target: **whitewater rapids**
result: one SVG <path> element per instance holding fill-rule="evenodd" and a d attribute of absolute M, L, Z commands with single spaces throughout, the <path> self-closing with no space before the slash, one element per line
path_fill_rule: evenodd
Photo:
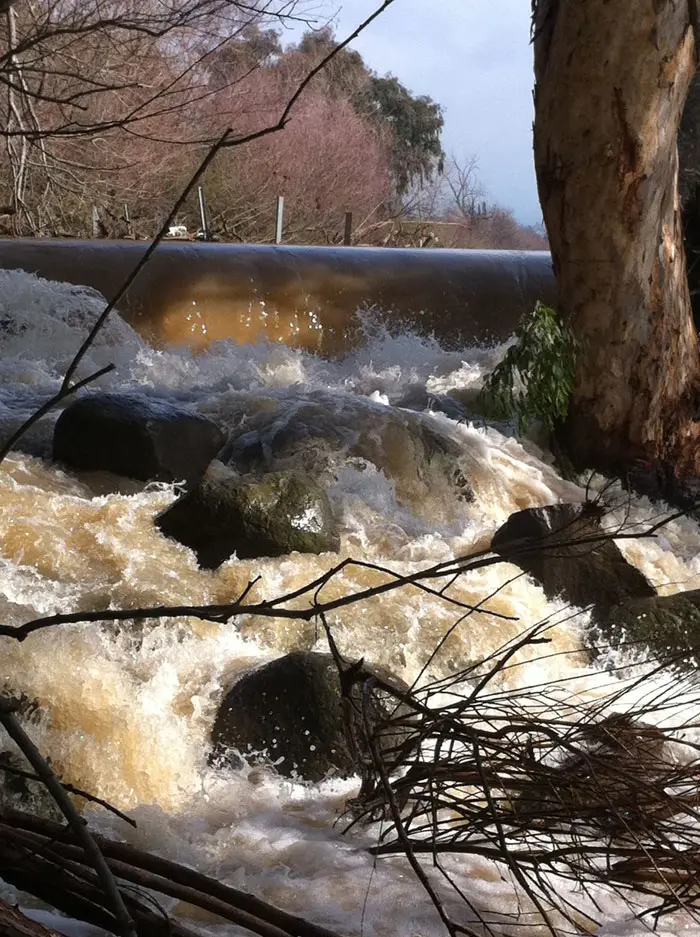
<path fill-rule="evenodd" d="M 248 616 L 224 626 L 191 619 L 162 621 L 152 628 L 65 626 L 35 634 L 21 644 L 2 638 L 4 685 L 41 705 L 26 727 L 63 778 L 131 813 L 138 831 L 99 809 L 87 810 L 96 828 L 177 860 L 351 937 L 436 937 L 444 932 L 435 912 L 401 858 L 373 861 L 363 848 L 377 839 L 376 827 L 344 836 L 338 818 L 357 783 L 330 779 L 319 785 L 295 784 L 259 768 L 224 773 L 207 766 L 209 733 L 219 701 L 237 672 L 293 649 L 326 649 L 313 624 Z M 191 550 L 160 535 L 152 520 L 177 497 L 173 485 L 136 483 L 98 473 L 68 474 L 47 461 L 55 413 L 40 423 L 0 468 L 0 604 L 3 624 L 17 625 L 44 614 L 109 607 L 223 603 L 236 598 L 250 579 L 260 576 L 253 598 L 271 598 L 311 581 L 338 561 L 337 555 L 229 561 L 216 571 L 201 571 Z M 188 403 L 226 428 L 242 403 L 251 412 L 273 407 L 283 414 L 311 400 L 358 422 L 416 390 L 467 397 L 497 361 L 502 350 L 471 347 L 445 352 L 437 340 L 391 334 L 370 321 L 364 346 L 333 362 L 279 344 L 219 342 L 197 355 L 191 349 L 152 349 L 116 313 L 81 367 L 84 375 L 114 361 L 117 370 L 95 386 Z M 546 451 L 493 428 L 456 421 L 428 407 L 426 416 L 459 445 L 461 467 L 476 495 L 471 504 L 438 487 L 419 498 L 402 482 L 400 460 L 386 455 L 391 471 L 351 460 L 336 478 L 328 494 L 342 526 L 341 556 L 360 556 L 404 574 L 487 546 L 494 531 L 513 511 L 554 502 L 583 500 L 584 490 L 558 476 Z M 31 410 L 59 388 L 64 370 L 103 305 L 98 293 L 16 272 L 0 271 L 0 438 L 5 438 Z M 329 620 L 342 652 L 388 666 L 409 682 L 419 675 L 456 613 L 427 594 L 403 589 L 338 612 Z M 514 622 L 476 613 L 454 632 L 427 669 L 424 679 L 442 676 L 488 655 L 530 625 L 563 609 L 563 603 L 549 602 L 536 584 L 521 575 L 498 593 L 488 607 L 518 620 Z M 700 528 L 687 518 L 671 523 L 658 539 L 620 542 L 626 555 L 662 593 L 700 588 Z M 555 627 L 546 657 L 529 648 L 506 679 L 519 686 L 567 680 L 570 693 L 599 694 L 614 678 L 590 668 L 580 642 L 584 615 Z M 453 863 L 473 904 L 504 915 L 515 914 L 522 899 L 497 865 L 477 858 Z M 648 932 L 623 902 L 601 895 L 601 908 L 585 907 L 601 921 L 600 935 L 634 937 Z M 502 563 L 463 577 L 454 594 L 464 602 L 477 603 L 518 571 Z M 377 574 L 350 569 L 334 581 L 327 598 L 375 583 Z M 241 932 L 174 903 L 169 906 L 205 931 L 227 937 Z M 700 925 L 680 916 L 656 932 L 700 937 Z M 637 520 L 659 513 L 641 498 L 630 509 Z M 67 933 L 98 933 L 97 929 L 63 923 Z M 521 933 L 516 923 L 503 920 L 502 934 Z M 459 915 L 457 897 L 447 894 L 446 903 Z M 527 934 L 546 934 L 530 920 Z"/>

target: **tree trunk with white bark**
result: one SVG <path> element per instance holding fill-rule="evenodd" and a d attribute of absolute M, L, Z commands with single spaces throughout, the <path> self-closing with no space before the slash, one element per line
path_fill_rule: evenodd
<path fill-rule="evenodd" d="M 678 191 L 677 133 L 697 56 L 688 0 L 537 0 L 534 16 L 535 75 L 535 161 L 540 199 L 551 247 L 562 315 L 568 319 L 580 344 L 579 364 L 563 439 L 576 464 L 617 473 L 658 474 L 673 484 L 700 476 L 700 359 L 687 282 Z"/>

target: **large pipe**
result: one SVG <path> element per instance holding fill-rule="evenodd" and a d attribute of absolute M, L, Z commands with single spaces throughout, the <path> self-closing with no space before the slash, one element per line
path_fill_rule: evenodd
<path fill-rule="evenodd" d="M 501 341 L 511 334 L 519 319 L 538 300 L 553 302 L 554 281 L 548 252 L 534 252 L 328 247 L 257 246 L 170 241 L 162 243 L 120 306 L 130 323 L 152 341 L 200 347 L 218 339 L 232 338 L 240 343 L 262 337 L 336 354 L 358 341 L 361 330 L 357 309 L 373 309 L 389 327 L 407 325 L 423 334 L 434 333 L 445 343 Z M 0 239 L 0 268 L 29 270 L 45 278 L 90 285 L 110 299 L 147 248 L 145 242 Z"/>

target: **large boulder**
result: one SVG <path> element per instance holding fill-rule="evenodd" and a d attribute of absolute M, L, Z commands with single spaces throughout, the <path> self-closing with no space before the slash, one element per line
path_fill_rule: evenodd
<path fill-rule="evenodd" d="M 282 402 L 267 397 L 256 412 L 254 402 L 218 457 L 242 473 L 257 473 L 292 469 L 308 473 L 323 483 L 329 483 L 348 463 L 360 467 L 369 462 L 394 482 L 398 502 L 433 515 L 436 503 L 445 501 L 444 495 L 448 492 L 460 501 L 473 500 L 463 449 L 442 430 L 434 419 L 351 395 L 345 398 L 306 394 L 296 401 L 288 397 Z"/>
<path fill-rule="evenodd" d="M 628 599 L 654 597 L 656 593 L 643 574 L 628 562 L 612 540 L 591 540 L 606 533 L 601 525 L 602 509 L 590 504 L 555 504 L 540 508 L 527 509 L 513 514 L 494 534 L 491 550 L 520 568 L 540 584 L 548 598 L 560 597 L 577 607 L 592 607 L 596 617 L 604 614 L 607 609 Z"/>
<path fill-rule="evenodd" d="M 75 470 L 101 470 L 145 481 L 185 481 L 188 487 L 196 484 L 225 442 L 225 436 L 215 423 L 183 406 L 133 395 L 96 393 L 71 403 L 63 412 L 54 427 L 53 458 Z"/>
<path fill-rule="evenodd" d="M 632 599 L 608 609 L 606 615 L 599 617 L 595 628 L 590 631 L 589 640 L 592 647 L 609 646 L 641 653 L 661 662 L 676 662 L 681 669 L 696 670 L 700 659 L 700 590 L 692 590 L 672 595 Z"/>
<path fill-rule="evenodd" d="M 338 532 L 327 494 L 314 480 L 301 473 L 292 471 L 269 473 L 262 476 L 241 476 L 217 460 L 213 460 L 196 489 L 185 494 L 157 519 L 156 523 L 162 533 L 175 539 L 194 550 L 202 567 L 215 569 L 235 552 L 239 558 L 282 555 L 294 552 L 313 553 L 336 552 L 339 546 Z"/>
<path fill-rule="evenodd" d="M 293 652 L 244 675 L 236 682 L 223 699 L 212 730 L 213 749 L 211 759 L 214 764 L 241 767 L 240 753 L 248 762 L 273 765 L 281 775 L 317 782 L 331 775 L 345 777 L 366 772 L 372 756 L 364 741 L 364 714 L 368 718 L 376 745 L 389 767 L 398 759 L 402 743 L 408 746 L 413 735 L 409 719 L 400 727 L 385 727 L 386 719 L 397 711 L 396 697 L 374 687 L 363 704 L 363 686 L 366 679 L 375 675 L 401 692 L 407 689 L 403 682 L 383 669 L 366 665 L 361 661 L 353 665 L 348 663 L 344 679 L 349 686 L 344 698 L 337 666 L 331 654 Z M 410 712 L 404 704 L 398 704 L 400 713 Z"/>

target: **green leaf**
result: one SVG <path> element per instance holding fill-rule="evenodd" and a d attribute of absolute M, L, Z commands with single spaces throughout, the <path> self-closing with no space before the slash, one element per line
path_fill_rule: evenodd
<path fill-rule="evenodd" d="M 507 351 L 503 359 L 486 379 L 480 397 L 480 406 L 485 416 L 497 419 L 511 419 L 517 421 L 519 432 L 524 432 L 535 418 L 540 418 L 550 429 L 559 421 L 565 419 L 576 370 L 577 344 L 569 326 L 562 322 L 555 310 L 538 302 L 533 312 L 524 318 L 515 333 L 516 341 Z"/>

